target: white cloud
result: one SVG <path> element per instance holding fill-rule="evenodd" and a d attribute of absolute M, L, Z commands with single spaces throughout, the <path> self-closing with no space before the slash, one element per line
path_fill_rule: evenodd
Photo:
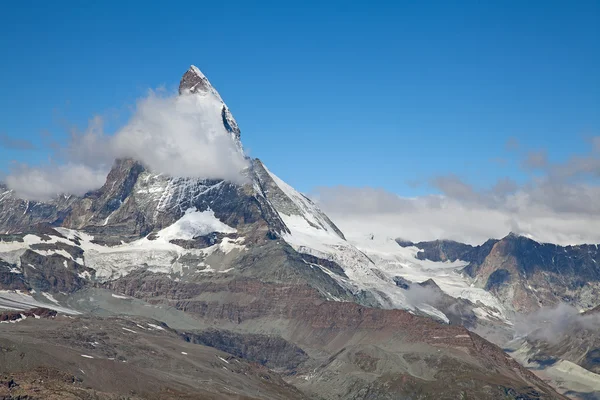
<path fill-rule="evenodd" d="M 527 235 L 539 241 L 561 244 L 600 243 L 600 208 L 594 205 L 581 209 L 591 193 L 598 193 L 598 187 L 569 187 L 573 195 L 556 198 L 554 189 L 540 186 L 529 189 L 523 188 L 506 196 L 489 198 L 483 195 L 474 200 L 469 195 L 466 201 L 463 195 L 456 199 L 448 195 L 425 196 L 413 198 L 401 197 L 380 189 L 343 187 L 319 188 L 314 198 L 334 222 L 349 237 L 371 233 L 414 241 L 426 241 L 438 239 L 449 239 L 478 245 L 490 238 L 501 238 L 511 232 Z"/>
<path fill-rule="evenodd" d="M 552 343 L 564 338 L 564 335 L 568 335 L 573 332 L 584 329 L 593 330 L 600 328 L 600 314 L 597 313 L 585 314 L 580 313 L 576 308 L 568 304 L 562 302 L 552 307 L 543 307 L 529 314 L 521 315 L 517 315 L 515 323 L 515 331 L 517 336 L 527 336 L 534 339 L 541 339 Z"/>
<path fill-rule="evenodd" d="M 46 200 L 60 193 L 82 194 L 89 190 L 96 189 L 102 185 L 113 161 L 117 158 L 135 158 L 152 171 L 174 176 L 230 180 L 236 182 L 244 180 L 241 172 L 248 164 L 239 144 L 224 127 L 221 115 L 222 101 L 211 93 L 176 96 L 163 96 L 151 91 L 148 95 L 138 101 L 134 113 L 128 122 L 113 135 L 106 134 L 103 130 L 102 118 L 96 117 L 91 120 L 87 129 L 82 133 L 73 133 L 71 139 L 65 146 L 55 149 L 54 162 L 39 166 L 20 165 L 14 168 L 6 178 L 7 185 L 23 197 L 29 199 Z"/>
<path fill-rule="evenodd" d="M 104 183 L 106 176 L 106 172 L 100 169 L 96 169 L 80 164 L 67 163 L 62 165 L 47 165 L 42 168 L 36 167 L 30 167 L 22 164 L 14 168 L 11 174 L 6 177 L 6 183 L 8 187 L 16 190 L 21 197 L 34 200 L 51 198 L 60 193 L 65 193 L 78 195 L 82 195 L 92 188 L 99 188 Z"/>
<path fill-rule="evenodd" d="M 188 95 L 172 97 L 162 97 L 152 94 L 138 104 L 137 111 L 128 124 L 115 135 L 112 145 L 116 155 L 122 157 L 130 157 L 140 161 L 153 170 L 175 176 L 223 179 L 237 181 L 242 179 L 240 171 L 247 166 L 246 160 L 230 134 L 225 129 L 221 115 L 222 103 L 209 95 Z"/>
<path fill-rule="evenodd" d="M 597 200 L 600 196 L 600 137 L 592 137 L 587 153 L 576 155 L 561 163 L 553 163 L 549 161 L 544 151 L 525 152 L 520 163 L 528 169 L 535 168 L 542 174 L 531 177 L 530 181 L 521 185 L 509 178 L 501 178 L 487 189 L 477 189 L 453 174 L 431 178 L 429 184 L 442 194 L 409 198 L 399 196 L 381 189 L 344 187 L 318 187 L 313 196 L 323 209 L 348 237 L 373 233 L 417 242 L 439 239 L 449 239 L 478 245 L 490 238 L 501 238 L 511 232 L 528 236 L 538 241 L 560 244 L 600 243 L 600 204 Z M 508 144 L 511 149 L 519 148 L 515 139 L 511 139 Z"/>

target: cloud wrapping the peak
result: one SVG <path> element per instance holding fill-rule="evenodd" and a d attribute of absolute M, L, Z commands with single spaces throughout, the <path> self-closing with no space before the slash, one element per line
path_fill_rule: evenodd
<path fill-rule="evenodd" d="M 188 95 L 173 97 L 162 97 L 152 94 L 138 104 L 136 113 L 127 125 L 117 133 L 112 141 L 115 154 L 121 157 L 130 157 L 140 161 L 154 171 L 159 171 L 173 176 L 215 178 L 241 182 L 241 170 L 247 167 L 247 161 L 230 134 L 224 127 L 221 115 L 221 103 L 209 95 Z"/>
<path fill-rule="evenodd" d="M 16 165 L 6 177 L 6 184 L 23 198 L 35 200 L 48 200 L 59 194 L 65 193 L 79 195 L 102 186 L 113 162 L 118 158 L 132 158 L 139 161 L 152 171 L 172 176 L 211 179 L 222 179 L 240 183 L 244 181 L 242 171 L 249 165 L 240 145 L 224 127 L 221 115 L 222 101 L 211 93 L 200 95 L 195 94 L 164 96 L 150 90 L 147 96 L 139 100 L 129 121 L 112 135 L 105 133 L 102 118 L 94 117 L 84 132 L 73 132 L 68 143 L 55 149 L 51 162 L 40 166 Z"/>

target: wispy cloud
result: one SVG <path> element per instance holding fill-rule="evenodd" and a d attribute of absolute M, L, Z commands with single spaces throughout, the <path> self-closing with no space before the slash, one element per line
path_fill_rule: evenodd
<path fill-rule="evenodd" d="M 520 146 L 520 143 L 518 139 L 514 137 L 510 137 L 507 141 L 505 145 L 506 150 L 510 151 L 514 151 L 519 150 Z"/>
<path fill-rule="evenodd" d="M 0 147 L 5 147 L 3 148 L 14 150 L 32 150 L 37 147 L 30 141 L 26 139 L 20 138 L 16 138 L 8 135 L 3 132 L 0 136 Z"/>
<path fill-rule="evenodd" d="M 575 307 L 565 303 L 560 303 L 552 307 L 544 307 L 529 314 L 523 315 L 517 315 L 515 323 L 515 331 L 518 336 L 526 336 L 533 339 L 540 339 L 552 343 L 561 339 L 566 335 L 585 329 L 589 329 L 596 330 L 600 328 L 600 313 L 581 314 Z"/>
<path fill-rule="evenodd" d="M 528 152 L 525 158 L 522 163 L 522 167 L 526 169 L 540 169 L 545 168 L 548 164 L 548 159 L 546 150 L 542 149 L 542 150 Z"/>

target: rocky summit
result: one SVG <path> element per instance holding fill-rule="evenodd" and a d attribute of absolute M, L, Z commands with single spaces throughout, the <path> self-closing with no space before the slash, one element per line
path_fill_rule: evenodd
<path fill-rule="evenodd" d="M 239 181 L 171 176 L 152 169 L 135 159 L 116 159 L 104 185 L 81 196 L 62 194 L 47 202 L 27 201 L 4 185 L 0 192 L 0 307 L 9 310 L 0 317 L 0 394 L 3 398 L 156 399 L 565 399 L 549 383 L 516 361 L 499 346 L 511 338 L 517 314 L 563 300 L 579 306 L 597 306 L 597 247 L 562 248 L 515 236 L 477 246 L 446 242 L 412 244 L 368 235 L 351 241 L 315 203 L 272 173 L 260 160 L 244 156 L 238 124 L 215 88 L 194 65 L 181 78 L 178 96 L 197 96 L 198 103 L 209 101 L 217 107 L 202 107 L 203 112 L 212 112 L 248 163 Z"/>

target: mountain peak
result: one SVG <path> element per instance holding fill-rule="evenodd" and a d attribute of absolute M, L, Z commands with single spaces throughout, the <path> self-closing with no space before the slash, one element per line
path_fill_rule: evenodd
<path fill-rule="evenodd" d="M 190 93 L 199 93 L 203 94 L 206 93 L 211 92 L 215 95 L 222 101 L 219 95 L 210 83 L 206 77 L 200 70 L 200 69 L 193 65 L 191 65 L 189 69 L 185 72 L 180 82 L 179 89 L 179 94 Z"/>
<path fill-rule="evenodd" d="M 520 234 L 512 231 L 501 240 L 518 240 L 532 242 L 538 243 L 531 235 L 525 234 Z"/>
<path fill-rule="evenodd" d="M 189 71 L 191 71 L 201 78 L 206 78 L 204 74 L 201 72 L 199 68 L 194 65 L 191 65 L 189 69 Z"/>

